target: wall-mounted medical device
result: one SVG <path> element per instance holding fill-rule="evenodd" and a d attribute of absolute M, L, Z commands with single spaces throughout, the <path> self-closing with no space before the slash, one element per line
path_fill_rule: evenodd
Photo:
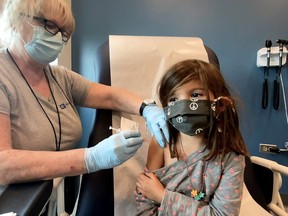
<path fill-rule="evenodd" d="M 269 66 L 271 67 L 275 67 L 279 66 L 279 47 L 274 46 L 269 49 L 271 49 L 270 56 L 270 65 L 267 64 L 267 47 L 259 49 L 257 53 L 257 67 L 265 67 Z M 288 51 L 286 47 L 283 47 L 282 65 L 286 64 L 287 59 L 287 55 Z"/>
<path fill-rule="evenodd" d="M 279 45 L 277 46 L 272 46 L 272 41 L 270 40 L 266 40 L 265 43 L 265 48 L 258 50 L 257 55 L 257 60 L 256 65 L 259 67 L 263 67 L 264 69 L 264 80 L 262 90 L 262 109 L 266 109 L 268 105 L 268 83 L 269 71 L 271 67 L 275 67 L 275 76 L 273 86 L 273 108 L 278 111 L 280 100 L 280 84 L 279 80 L 282 79 L 281 74 L 282 67 L 286 62 L 287 58 L 287 54 L 288 52 L 286 46 L 288 45 L 288 41 L 283 39 L 279 39 L 275 42 Z"/>

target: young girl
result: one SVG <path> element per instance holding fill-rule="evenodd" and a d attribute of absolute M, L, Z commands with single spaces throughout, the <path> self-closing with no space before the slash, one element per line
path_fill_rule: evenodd
<path fill-rule="evenodd" d="M 158 87 L 160 102 L 164 108 L 169 126 L 170 137 L 168 144 L 164 149 L 160 148 L 155 139 L 151 141 L 148 152 L 147 164 L 144 173 L 139 174 L 136 184 L 136 193 L 137 215 L 238 215 L 241 202 L 244 166 L 244 156 L 248 156 L 248 152 L 240 132 L 238 118 L 234 102 L 230 95 L 220 71 L 217 66 L 198 60 L 186 60 L 173 65 L 162 78 Z"/>

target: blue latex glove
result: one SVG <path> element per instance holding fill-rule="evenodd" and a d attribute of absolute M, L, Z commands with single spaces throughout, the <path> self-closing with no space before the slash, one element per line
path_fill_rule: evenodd
<path fill-rule="evenodd" d="M 163 109 L 162 109 L 155 105 L 151 105 L 153 106 L 146 106 L 143 111 L 143 117 L 145 118 L 146 122 L 147 125 L 150 131 L 155 137 L 160 147 L 164 148 L 166 143 L 169 139 L 169 135 L 168 130 L 165 113 L 164 113 Z"/>
<path fill-rule="evenodd" d="M 103 169 L 107 169 L 112 168 L 119 165 L 123 163 L 127 160 L 134 156 L 139 147 L 142 145 L 143 139 L 140 132 L 130 130 L 132 131 L 124 131 L 113 135 L 94 146 L 89 148 L 86 148 L 84 158 L 86 166 L 88 173 L 94 172 Z"/>

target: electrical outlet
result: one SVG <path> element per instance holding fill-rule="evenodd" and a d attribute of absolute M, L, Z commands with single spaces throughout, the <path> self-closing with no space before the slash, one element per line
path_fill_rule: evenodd
<path fill-rule="evenodd" d="M 276 153 L 275 150 L 276 149 L 278 149 L 277 145 L 271 144 L 260 144 L 259 147 L 259 152 L 264 153 L 271 153 L 269 154 L 273 153 L 272 154 Z"/>

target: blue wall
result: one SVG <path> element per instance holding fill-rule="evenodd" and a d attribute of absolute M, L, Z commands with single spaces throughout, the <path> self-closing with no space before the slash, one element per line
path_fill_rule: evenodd
<path fill-rule="evenodd" d="M 93 63 L 93 57 L 98 46 L 108 40 L 108 35 L 181 36 L 190 37 L 200 37 L 211 48 L 215 51 L 219 58 L 223 74 L 226 80 L 240 98 L 241 102 L 240 107 L 241 127 L 244 138 L 252 155 L 259 156 L 274 160 L 288 166 L 288 153 L 273 155 L 258 153 L 259 143 L 272 143 L 282 147 L 288 139 L 287 131 L 288 127 L 285 117 L 285 112 L 282 95 L 278 112 L 272 108 L 272 85 L 276 74 L 272 69 L 269 78 L 269 104 L 266 110 L 261 109 L 261 100 L 263 76 L 263 69 L 256 67 L 256 57 L 257 51 L 265 46 L 265 40 L 269 39 L 273 41 L 273 46 L 277 46 L 276 39 L 288 39 L 288 14 L 287 10 L 288 0 L 243 0 L 239 1 L 223 0 L 219 1 L 203 0 L 107 0 L 87 0 L 83 1 L 72 0 L 72 6 L 76 21 L 76 31 L 72 39 L 73 57 L 73 69 L 95 82 Z M 82 109 L 81 114 L 85 130 L 82 143 L 86 143 L 91 125 L 91 118 L 94 114 L 93 110 Z M 283 71 L 283 80 L 288 92 L 288 71 L 286 65 Z M 283 189 L 287 194 L 288 188 L 287 179 Z"/>

